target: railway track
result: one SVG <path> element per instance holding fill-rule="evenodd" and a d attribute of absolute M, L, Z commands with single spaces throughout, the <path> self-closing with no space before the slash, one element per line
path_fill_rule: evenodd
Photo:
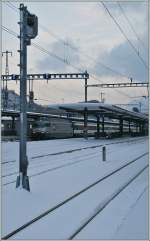
<path fill-rule="evenodd" d="M 69 166 L 74 165 L 80 162 L 87 161 L 90 159 L 95 156 L 95 155 L 93 156 L 93 153 L 91 157 L 91 154 L 88 154 L 89 158 L 79 158 L 78 160 L 71 162 L 66 163 L 61 165 L 50 168 L 46 168 L 46 169 L 41 171 L 29 176 L 31 178 L 39 175 L 44 174 L 48 172 L 63 168 L 64 167 L 65 167 Z M 18 172 L 12 172 L 14 173 L 10 173 L 6 175 L 3 175 L 2 178 L 4 178 L 18 174 Z M 4 186 L 9 184 L 14 183 L 17 181 L 16 180 L 3 184 Z M 32 167 L 35 168 L 37 168 L 37 166 Z M 96 154 L 97 157 L 97 152 Z M 74 157 L 73 159 L 75 159 Z"/>
<path fill-rule="evenodd" d="M 92 220 L 102 211 L 103 211 L 103 209 L 107 207 L 112 200 L 113 202 L 113 198 L 114 199 L 128 186 L 144 171 L 148 168 L 148 165 L 147 165 L 135 175 L 126 182 L 115 191 L 114 191 L 112 195 L 110 195 L 106 201 L 102 203 L 103 204 L 98 207 L 97 207 L 95 212 L 89 217 L 88 217 L 86 221 L 75 230 L 67 239 L 70 240 L 74 239 Z"/>
<path fill-rule="evenodd" d="M 135 143 L 144 139 L 145 139 L 145 137 L 141 137 L 135 140 L 135 139 L 130 140 L 132 139 L 130 138 L 127 140 L 119 141 L 108 143 L 101 144 L 97 145 L 94 145 L 86 147 L 77 148 L 64 151 L 52 153 L 48 153 L 43 155 L 38 155 L 30 157 L 30 160 L 34 161 L 36 159 L 45 157 L 50 156 L 55 156 L 64 154 L 71 153 L 84 150 L 88 149 L 92 149 L 100 147 L 105 145 L 106 146 L 112 145 L 114 144 L 129 143 L 135 142 Z M 15 160 L 10 160 L 12 161 L 8 161 L 2 162 L 2 165 L 10 163 L 13 163 L 17 161 Z"/>
<path fill-rule="evenodd" d="M 57 209 L 66 204 L 75 198 L 79 196 L 83 193 L 95 186 L 101 182 L 114 175 L 114 174 L 119 172 L 128 166 L 130 166 L 134 163 L 139 160 L 143 157 L 149 154 L 148 153 L 148 152 L 145 153 L 139 156 L 125 164 L 114 170 L 108 174 L 102 177 L 101 177 L 96 181 L 87 186 L 81 190 L 75 193 L 71 196 L 62 201 L 39 215 L 28 222 L 9 233 L 3 237 L 1 238 L 5 240 L 8 239 L 17 234 L 26 228 L 50 214 Z M 79 227 L 72 233 L 68 239 L 72 239 L 95 217 L 121 192 L 147 168 L 148 168 L 148 164 L 147 164 L 135 175 L 128 180 L 120 187 L 110 196 L 108 198 L 91 216 Z"/>
<path fill-rule="evenodd" d="M 55 166 L 50 168 L 46 168 L 46 169 L 33 174 L 29 176 L 30 178 L 35 177 L 39 175 L 44 174 L 48 172 L 54 171 L 65 167 L 74 165 L 84 161 L 87 161 L 92 158 L 98 156 L 100 152 L 103 152 L 101 151 L 98 153 L 91 153 L 85 154 L 81 156 L 72 158 L 72 159 L 69 158 L 69 162 L 66 163 L 61 165 Z M 18 171 L 14 172 L 12 172 L 5 175 L 2 175 L 2 178 L 5 178 L 18 174 Z M 7 182 L 3 184 L 5 186 L 16 182 L 16 176 L 15 179 L 12 181 Z M 39 167 L 40 166 L 35 165 L 29 168 L 32 169 Z M 108 143 L 107 145 L 112 145 L 112 143 Z M 43 167 L 43 164 L 41 164 L 39 165 Z M 88 157 L 85 160 L 85 158 L 87 155 Z M 88 149 L 90 148 L 92 147 L 88 147 Z M 73 160 L 75 159 L 75 161 L 72 161 Z M 107 152 L 108 154 L 110 153 L 108 152 Z M 99 145 L 102 146 L 104 145 Z M 50 163 L 46 164 L 47 165 Z M 119 144 L 118 142 L 117 144 Z M 95 148 L 97 148 L 96 146 Z M 60 161 L 59 159 L 58 161 Z M 70 162 L 71 160 L 72 162 Z M 94 154 L 96 155 L 93 155 Z"/>
<path fill-rule="evenodd" d="M 119 144 L 126 143 L 135 142 L 135 140 L 126 140 L 124 141 L 120 141 L 108 143 L 104 144 L 94 145 L 87 147 L 83 147 L 69 150 L 60 152 L 53 153 L 49 153 L 44 155 L 39 155 L 31 157 L 32 161 L 34 159 L 50 156 L 60 155 L 64 154 L 71 153 L 78 151 L 84 150 L 97 148 L 105 145 L 107 146 L 115 144 Z M 146 138 L 142 138 L 139 140 L 144 139 Z"/>

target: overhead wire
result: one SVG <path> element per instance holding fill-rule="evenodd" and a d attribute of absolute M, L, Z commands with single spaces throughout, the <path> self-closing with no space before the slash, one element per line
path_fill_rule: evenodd
<path fill-rule="evenodd" d="M 9 2 L 4 2 L 5 4 L 17 13 L 19 13 L 18 10 L 18 8 L 12 4 L 12 3 L 8 1 Z"/>
<path fill-rule="evenodd" d="M 51 56 L 59 60 L 60 61 L 64 62 L 63 58 L 62 58 L 59 56 L 58 56 L 42 47 L 43 46 L 37 45 L 39 44 L 32 43 L 33 46 L 42 52 Z M 18 34 L 15 32 L 7 28 L 2 25 L 2 29 L 12 35 L 16 37 L 18 37 Z M 115 91 L 125 96 L 130 98 L 131 96 L 119 90 L 113 89 Z M 91 77 L 99 82 L 103 83 L 102 82 L 104 81 L 101 80 L 100 82 L 99 77 L 98 79 L 95 75 L 91 74 L 90 75 Z M 71 66 L 79 71 L 80 71 L 82 70 L 77 67 L 69 63 L 70 64 L 66 63 L 65 64 L 71 65 Z"/>
<path fill-rule="evenodd" d="M 46 54 L 48 54 L 57 59 L 60 61 L 64 62 L 66 64 L 71 66 L 79 71 L 82 71 L 82 69 L 77 67 L 78 66 L 73 65 L 70 63 L 66 61 L 61 57 L 49 51 L 48 51 L 38 44 L 34 43 L 32 43 L 32 45 L 41 51 Z M 114 72 L 114 73 L 124 77 L 130 78 L 126 76 L 126 75 L 119 72 L 100 62 L 97 63 L 101 64 L 104 68 L 106 68 L 110 71 Z M 52 35 L 56 38 L 63 43 L 65 43 L 65 41 L 60 38 L 56 35 L 54 34 L 42 25 L 40 24 L 41 27 L 46 31 Z M 132 96 L 130 96 L 119 90 L 113 89 L 114 90 L 130 98 Z M 18 12 L 18 8 L 14 6 L 14 5 L 9 2 L 10 3 L 6 5 L 12 4 L 9 6 L 14 10 L 17 10 Z M 98 80 L 99 82 L 103 82 L 104 81 L 100 81 L 96 76 L 95 78 L 96 75 L 90 74 L 91 75 L 93 79 Z M 87 58 L 91 58 L 95 63 L 96 61 L 96 60 L 90 56 L 86 54 L 84 54 Z M 68 46 L 74 50 L 78 49 L 76 48 L 72 48 L 72 47 L 69 43 Z M 12 31 L 11 32 L 14 36 L 14 32 Z M 5 29 L 4 29 L 5 31 L 7 30 Z"/>
<path fill-rule="evenodd" d="M 79 51 L 83 54 L 81 55 L 84 55 L 86 58 L 91 59 L 92 59 L 92 61 L 99 64 L 104 68 L 105 68 L 110 71 L 116 74 L 117 75 L 124 77 L 128 78 L 127 79 L 131 78 L 125 74 L 122 73 L 114 69 L 109 66 L 106 65 L 100 61 L 98 61 L 91 56 L 90 56 L 87 54 L 82 50 Z M 40 28 L 41 28 L 49 34 L 59 41 L 63 44 L 66 44 L 66 41 L 59 37 L 59 36 L 48 29 L 43 25 L 39 23 Z M 79 49 L 77 47 L 73 47 L 70 43 L 67 43 L 67 46 L 73 50 L 76 51 Z M 12 4 L 10 5 L 13 5 L 14 9 L 15 7 L 18 12 L 18 8 L 16 7 Z"/>
<path fill-rule="evenodd" d="M 115 18 L 111 13 L 108 8 L 104 3 L 103 0 L 101 3 L 107 12 L 114 22 L 118 28 L 125 38 L 132 48 L 138 57 L 141 61 L 145 67 L 146 68 L 148 69 L 148 66 L 142 57 L 139 52 L 134 45 L 127 36 L 120 25 Z"/>
<path fill-rule="evenodd" d="M 134 33 L 139 43 L 141 43 L 142 47 L 147 51 L 148 50 L 145 45 L 144 43 L 138 35 L 131 22 L 127 16 L 123 8 L 119 2 L 116 2 L 118 6 L 120 9 L 120 10 L 122 13 L 124 17 L 128 23 L 130 27 Z"/>
<path fill-rule="evenodd" d="M 61 38 L 59 36 L 48 29 L 43 25 L 39 23 L 39 27 L 45 31 L 56 39 L 58 40 L 63 44 L 67 44 L 68 47 L 75 51 L 77 51 L 77 48 L 73 46 L 68 42 Z"/>
<path fill-rule="evenodd" d="M 33 46 L 42 52 L 51 56 L 59 60 L 59 61 L 63 61 L 64 62 L 64 61 L 61 57 L 56 55 L 53 53 L 49 51 L 48 51 L 39 45 L 34 43 L 32 43 Z M 6 27 L 2 25 L 2 30 L 6 31 L 7 32 L 17 38 L 18 38 L 18 34 L 12 30 L 11 30 Z M 75 68 L 79 71 L 80 70 L 80 71 L 82 70 L 78 68 L 70 64 L 66 63 L 64 63 L 69 65 L 70 65 Z M 55 85 L 55 88 L 64 92 L 65 91 L 59 88 L 57 88 Z M 81 98 L 81 95 L 80 96 Z"/>

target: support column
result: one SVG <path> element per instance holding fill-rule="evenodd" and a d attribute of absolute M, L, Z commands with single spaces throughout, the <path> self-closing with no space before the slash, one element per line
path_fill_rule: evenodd
<path fill-rule="evenodd" d="M 130 119 L 128 123 L 129 125 L 129 134 L 131 134 L 131 124 Z"/>
<path fill-rule="evenodd" d="M 12 128 L 14 131 L 15 127 L 15 117 L 12 117 Z"/>
<path fill-rule="evenodd" d="M 140 131 L 139 129 L 141 136 L 143 132 L 143 124 L 141 123 L 139 123 Z"/>
<path fill-rule="evenodd" d="M 19 175 L 17 178 L 16 187 L 19 187 L 20 185 L 25 189 L 29 191 L 30 191 L 29 182 L 29 180 L 27 174 L 28 163 L 27 152 L 27 98 L 26 100 L 27 92 L 27 13 L 27 8 L 22 4 L 20 4 L 20 55 L 20 132 L 19 161 Z"/>
<path fill-rule="evenodd" d="M 138 123 L 136 121 L 136 133 L 138 133 Z"/>
<path fill-rule="evenodd" d="M 85 102 L 87 102 L 87 78 L 85 78 Z"/>
<path fill-rule="evenodd" d="M 87 139 L 88 139 L 88 110 L 86 106 L 84 109 L 84 138 Z M 85 78 L 85 103 L 87 103 L 87 78 Z"/>
<path fill-rule="evenodd" d="M 145 135 L 145 126 L 143 122 L 142 125 L 142 134 Z"/>
<path fill-rule="evenodd" d="M 98 114 L 97 117 L 97 130 L 96 137 L 99 138 L 100 136 L 100 118 Z"/>
<path fill-rule="evenodd" d="M 84 138 L 87 139 L 88 139 L 88 110 L 86 106 L 84 109 Z"/>
<path fill-rule="evenodd" d="M 105 129 L 104 118 L 104 114 L 102 117 L 102 136 L 105 136 Z"/>
<path fill-rule="evenodd" d="M 124 119 L 120 118 L 120 122 L 119 127 L 121 137 L 123 134 L 123 120 Z"/>

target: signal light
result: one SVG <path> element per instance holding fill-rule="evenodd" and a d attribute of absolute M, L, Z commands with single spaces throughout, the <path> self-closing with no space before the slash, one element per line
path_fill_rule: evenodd
<path fill-rule="evenodd" d="M 38 34 L 38 19 L 36 15 L 32 14 L 31 15 L 28 11 L 27 18 L 27 36 L 30 40 L 31 39 L 35 38 Z"/>

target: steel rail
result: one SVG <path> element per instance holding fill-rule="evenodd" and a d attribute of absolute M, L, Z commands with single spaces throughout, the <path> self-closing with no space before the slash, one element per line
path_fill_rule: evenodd
<path fill-rule="evenodd" d="M 106 143 L 103 144 L 90 146 L 86 147 L 73 149 L 65 151 L 53 153 L 50 153 L 43 155 L 32 156 L 30 159 L 34 159 L 32 160 L 42 157 L 51 156 L 55 155 L 59 155 L 63 154 L 70 153 L 83 150 L 86 149 L 88 149 L 100 147 L 104 145 L 110 145 L 124 143 L 129 142 L 133 142 L 136 140 L 134 139 L 130 140 L 129 138 L 129 140 L 125 140 L 116 142 Z M 7 164 L 12 162 L 16 162 L 16 160 L 11 160 L 13 161 L 7 161 L 0 163 L 3 164 Z M 135 141 L 139 141 L 145 139 L 145 137 L 142 137 L 138 138 L 139 139 Z M 133 138 L 135 138 L 134 136 Z"/>
<path fill-rule="evenodd" d="M 113 191 L 115 192 L 101 205 L 100 206 L 95 212 L 95 213 L 92 214 L 81 226 L 77 228 L 75 232 L 67 239 L 70 240 L 71 240 L 85 228 L 102 210 L 103 212 L 103 209 L 107 207 L 108 204 L 112 201 L 127 187 L 144 171 L 148 168 L 149 164 L 148 164 L 138 172 L 135 176 L 129 179 L 130 180 L 125 183 L 125 184 L 120 187 L 119 187 L 117 191 Z"/>
<path fill-rule="evenodd" d="M 47 156 L 52 156 L 65 154 L 74 152 L 79 151 L 83 151 L 81 150 L 96 148 L 106 145 L 106 146 L 118 144 L 124 143 L 128 143 L 136 141 L 136 142 L 139 141 L 146 139 L 143 137 L 140 138 L 137 139 L 139 140 L 133 140 L 135 139 L 130 140 L 129 138 L 129 140 L 114 142 L 101 144 L 99 145 L 90 146 L 81 148 L 74 149 L 61 152 L 49 153 L 44 155 L 34 156 L 30 158 L 32 161 L 39 158 L 43 158 Z M 17 161 L 15 160 L 11 160 L 13 161 L 7 161 L 0 163 L 2 164 L 6 164 L 10 163 L 14 162 L 13 163 Z M 13 174 L 19 173 L 17 172 Z"/>
<path fill-rule="evenodd" d="M 53 207 L 42 213 L 36 217 L 26 223 L 22 225 L 18 228 L 12 231 L 3 237 L 1 238 L 4 240 L 5 240 L 11 237 L 19 232 L 23 230 L 29 226 L 42 218 L 51 213 L 55 210 L 67 203 L 81 194 L 98 184 L 104 180 L 108 178 L 114 174 L 118 172 L 127 166 L 128 166 L 135 162 L 143 157 L 149 153 L 147 152 L 137 157 L 131 161 L 120 167 L 115 170 L 114 170 L 108 174 L 102 177 L 96 181 L 71 196 L 63 201 L 57 204 Z M 73 237 L 74 233 L 73 235 L 70 237 Z"/>

